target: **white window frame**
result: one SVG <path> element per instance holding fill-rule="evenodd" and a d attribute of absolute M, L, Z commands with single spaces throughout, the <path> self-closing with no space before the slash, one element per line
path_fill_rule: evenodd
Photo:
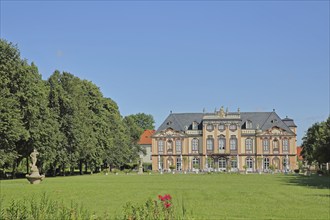
<path fill-rule="evenodd" d="M 282 144 L 282 148 L 283 152 L 288 152 L 289 150 L 289 139 L 285 138 L 284 140 L 283 138 Z"/>
<path fill-rule="evenodd" d="M 268 170 L 270 165 L 270 159 L 267 157 L 266 156 L 263 160 L 263 166 L 264 170 Z"/>
<path fill-rule="evenodd" d="M 177 171 L 181 171 L 182 169 L 182 162 L 180 157 L 179 156 L 176 160 L 176 169 Z"/>
<path fill-rule="evenodd" d="M 182 151 L 182 141 L 181 140 L 177 140 L 175 141 L 176 149 L 176 153 L 181 153 Z"/>
<path fill-rule="evenodd" d="M 227 163 L 226 158 L 222 157 L 221 156 L 218 160 L 218 166 L 220 171 L 226 170 L 227 166 Z"/>
<path fill-rule="evenodd" d="M 193 138 L 192 141 L 192 151 L 194 152 L 195 151 L 199 151 L 199 140 L 197 138 Z"/>
<path fill-rule="evenodd" d="M 164 141 L 162 140 L 158 140 L 158 151 L 159 153 L 163 153 L 164 151 Z"/>
<path fill-rule="evenodd" d="M 263 142 L 263 151 L 265 152 L 269 152 L 269 140 L 267 139 L 263 139 L 262 144 Z"/>
<path fill-rule="evenodd" d="M 231 137 L 230 140 L 230 150 L 232 151 L 236 151 L 237 149 L 237 145 L 238 139 L 237 141 L 236 135 L 235 137 Z"/>
<path fill-rule="evenodd" d="M 206 143 L 207 141 L 207 149 L 205 150 L 209 151 L 213 151 L 214 149 L 214 139 L 212 138 L 207 138 Z"/>
<path fill-rule="evenodd" d="M 226 146 L 226 141 L 225 137 L 221 136 L 218 138 L 218 144 L 219 150 L 225 150 Z"/>
<path fill-rule="evenodd" d="M 251 157 L 247 157 L 246 159 L 246 163 L 247 169 L 248 171 L 252 171 L 253 169 L 253 159 Z"/>
<path fill-rule="evenodd" d="M 249 138 L 248 137 L 245 141 L 245 150 L 248 151 L 252 151 L 253 149 L 253 139 Z"/>

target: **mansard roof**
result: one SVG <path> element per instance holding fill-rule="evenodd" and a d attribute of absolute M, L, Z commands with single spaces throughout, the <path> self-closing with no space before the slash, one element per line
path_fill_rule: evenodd
<path fill-rule="evenodd" d="M 171 128 L 174 130 L 180 131 L 184 131 L 191 128 L 193 122 L 197 122 L 199 124 L 198 129 L 200 130 L 202 129 L 201 124 L 203 117 L 206 114 L 202 113 L 171 113 L 157 130 L 156 133 L 160 131 L 165 130 L 169 128 Z"/>
<path fill-rule="evenodd" d="M 286 116 L 287 117 L 281 120 L 289 127 L 297 127 L 294 122 L 293 119 L 289 118 Z"/>
<path fill-rule="evenodd" d="M 286 118 L 282 120 L 274 111 L 272 112 L 240 112 L 240 118 L 234 119 L 240 121 L 240 125 L 241 127 L 245 125 L 247 121 L 252 122 L 252 129 L 260 129 L 264 131 L 272 128 L 273 127 L 278 127 L 292 134 L 294 134 L 289 127 L 295 126 L 295 125 L 292 119 Z M 197 122 L 199 126 L 198 125 L 198 130 L 202 130 L 203 117 L 207 115 L 215 115 L 211 113 L 171 113 L 157 130 L 156 133 L 163 130 L 170 128 L 174 130 L 180 131 L 184 131 L 188 129 L 191 130 L 193 122 Z M 232 113 L 227 113 L 230 115 L 237 114 L 237 111 Z M 227 120 L 225 118 L 219 120 Z"/>

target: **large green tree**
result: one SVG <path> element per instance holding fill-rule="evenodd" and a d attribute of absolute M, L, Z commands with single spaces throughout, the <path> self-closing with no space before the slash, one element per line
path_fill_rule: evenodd
<path fill-rule="evenodd" d="M 77 166 L 82 174 L 84 167 L 93 170 L 102 166 L 111 167 L 120 167 L 126 163 L 136 160 L 141 149 L 137 143 L 142 132 L 146 129 L 154 129 L 154 121 L 152 116 L 141 113 L 123 118 L 120 114 L 117 104 L 109 98 L 105 98 L 98 87 L 90 81 L 83 80 L 69 73 L 56 71 L 50 76 L 48 80 L 44 81 L 38 71 L 37 66 L 32 63 L 28 64 L 26 60 L 21 59 L 18 47 L 4 40 L 0 40 L 0 167 L 6 168 L 12 167 L 14 175 L 18 166 L 25 157 L 28 172 L 29 155 L 35 147 L 40 153 L 37 166 L 49 175 L 55 176 L 59 169 L 65 174 L 66 169 L 70 167 L 71 175 Z"/>
<path fill-rule="evenodd" d="M 16 168 L 23 158 L 26 158 L 28 170 L 29 153 L 35 148 L 43 150 L 49 144 L 53 142 L 51 138 L 55 121 L 50 117 L 47 105 L 48 93 L 47 87 L 40 75 L 37 68 L 33 63 L 29 65 L 26 60 L 21 60 L 18 48 L 4 40 L 0 40 L 0 50 L 1 62 L 0 66 L 1 88 L 1 105 L 4 111 L 9 113 L 2 115 L 2 123 L 11 122 L 4 125 L 11 128 L 7 130 L 7 135 L 11 132 L 17 134 L 6 140 L 8 146 L 2 145 L 3 152 L 10 145 L 13 150 L 15 157 L 12 165 L 14 175 L 16 171 Z"/>
<path fill-rule="evenodd" d="M 126 116 L 126 118 L 131 118 L 136 124 L 139 127 L 143 130 L 154 130 L 155 128 L 154 123 L 155 125 L 155 122 L 153 116 L 149 114 L 141 113 L 136 113 L 138 114 L 134 114 Z"/>
<path fill-rule="evenodd" d="M 325 163 L 329 163 L 330 161 L 330 117 L 325 121 L 320 123 L 316 123 L 311 126 L 307 131 L 306 135 L 303 137 L 302 150 L 302 154 L 303 158 L 309 163 L 307 164 L 311 164 L 316 161 L 319 165 Z"/>

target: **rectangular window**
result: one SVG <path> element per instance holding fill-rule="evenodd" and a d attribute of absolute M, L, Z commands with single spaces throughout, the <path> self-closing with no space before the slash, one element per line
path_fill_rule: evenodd
<path fill-rule="evenodd" d="M 235 159 L 236 160 L 231 160 L 231 167 L 233 168 L 237 168 L 237 160 Z"/>
<path fill-rule="evenodd" d="M 207 150 L 209 151 L 213 151 L 213 139 L 207 139 Z"/>
<path fill-rule="evenodd" d="M 163 153 L 164 149 L 164 143 L 161 139 L 159 142 L 158 140 L 158 151 L 159 153 Z"/>
<path fill-rule="evenodd" d="M 269 140 L 268 139 L 264 139 L 263 142 L 263 150 L 265 151 L 269 151 Z"/>
<path fill-rule="evenodd" d="M 252 139 L 248 138 L 250 139 L 246 139 L 245 143 L 246 147 L 246 151 L 252 151 L 252 146 L 253 148 L 252 143 L 253 143 Z"/>
<path fill-rule="evenodd" d="M 199 143 L 198 138 L 197 140 L 196 138 L 192 140 L 192 151 L 198 151 Z"/>
<path fill-rule="evenodd" d="M 289 150 L 289 140 L 288 139 L 284 139 L 282 145 L 283 143 L 283 152 L 288 152 Z"/>
<path fill-rule="evenodd" d="M 180 140 L 176 140 L 176 153 L 181 153 L 182 151 L 182 141 Z"/>
<path fill-rule="evenodd" d="M 231 138 L 230 141 L 230 150 L 234 151 L 237 150 L 237 139 L 235 138 Z"/>
<path fill-rule="evenodd" d="M 225 150 L 225 139 L 223 138 L 219 138 L 219 150 Z"/>

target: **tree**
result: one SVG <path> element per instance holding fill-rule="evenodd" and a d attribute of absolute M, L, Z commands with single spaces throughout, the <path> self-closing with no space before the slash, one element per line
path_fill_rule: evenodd
<path fill-rule="evenodd" d="M 330 116 L 325 122 L 317 123 L 313 124 L 310 128 L 309 127 L 306 134 L 303 138 L 302 148 L 302 152 L 301 153 L 303 157 L 307 162 L 309 165 L 316 161 L 320 166 L 322 163 L 326 163 L 330 162 Z"/>
<path fill-rule="evenodd" d="M 125 117 L 128 118 L 130 118 L 135 121 L 135 122 L 143 131 L 146 130 L 154 130 L 155 128 L 154 123 L 155 125 L 155 122 L 153 116 L 149 114 L 141 113 L 139 113 L 137 114 L 130 115 Z"/>

